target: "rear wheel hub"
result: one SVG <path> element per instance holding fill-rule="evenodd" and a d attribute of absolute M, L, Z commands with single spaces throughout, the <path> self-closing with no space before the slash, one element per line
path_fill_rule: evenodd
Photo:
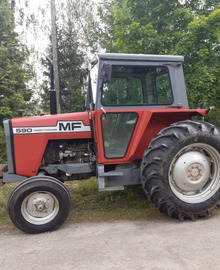
<path fill-rule="evenodd" d="M 210 175 L 210 163 L 207 157 L 202 153 L 198 151 L 189 151 L 176 158 L 176 160 L 173 164 L 173 180 L 175 184 L 182 192 L 195 191 L 199 190 L 208 182 Z"/>
<path fill-rule="evenodd" d="M 219 179 L 220 173 L 220 156 L 216 149 L 209 145 L 201 143 L 195 143 L 188 146 L 179 151 L 171 163 L 169 171 L 169 181 L 170 187 L 174 194 L 181 200 L 188 203 L 200 203 L 205 201 L 212 197 L 220 187 L 220 183 Z"/>

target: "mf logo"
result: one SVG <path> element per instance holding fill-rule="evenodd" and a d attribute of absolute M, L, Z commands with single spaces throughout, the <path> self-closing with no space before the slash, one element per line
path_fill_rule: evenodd
<path fill-rule="evenodd" d="M 74 131 L 76 129 L 81 129 L 82 127 L 82 122 L 59 122 L 59 131 Z"/>

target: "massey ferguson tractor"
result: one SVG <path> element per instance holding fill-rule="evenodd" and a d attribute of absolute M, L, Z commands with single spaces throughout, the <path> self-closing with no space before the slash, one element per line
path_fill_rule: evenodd
<path fill-rule="evenodd" d="M 199 116 L 203 119 L 211 108 L 205 110 L 202 105 L 196 109 L 189 109 L 184 81 L 182 65 L 183 61 L 183 56 L 115 54 L 98 54 L 91 63 L 89 71 L 87 97 L 83 112 L 60 114 L 43 115 L 31 117 L 20 117 L 4 121 L 6 139 L 8 166 L 3 175 L 3 183 L 21 181 L 14 190 L 9 198 L 8 209 L 11 220 L 21 230 L 28 233 L 38 233 L 57 229 L 66 219 L 70 209 L 70 195 L 63 182 L 81 179 L 87 179 L 93 176 L 98 177 L 99 191 L 122 190 L 124 186 L 141 184 L 148 198 L 160 211 L 172 217 L 195 220 L 199 217 L 208 216 L 218 203 L 220 199 L 220 130 L 211 124 L 201 120 L 192 120 L 194 116 Z"/>

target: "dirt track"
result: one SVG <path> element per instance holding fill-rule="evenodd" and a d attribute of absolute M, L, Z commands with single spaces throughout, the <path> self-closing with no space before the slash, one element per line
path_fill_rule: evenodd
<path fill-rule="evenodd" d="M 16 229 L 0 230 L 0 269 L 2 270 L 51 269 L 55 270 L 59 269 L 96 270 L 101 269 L 105 270 L 146 269 L 158 270 L 197 269 L 201 270 L 206 269 L 220 269 L 220 258 L 219 254 L 220 244 L 220 215 L 207 219 L 202 219 L 196 222 L 186 221 L 182 222 L 164 217 L 159 221 L 120 221 L 108 223 L 65 224 L 58 230 L 53 232 L 35 235 L 31 235 L 25 234 Z"/>

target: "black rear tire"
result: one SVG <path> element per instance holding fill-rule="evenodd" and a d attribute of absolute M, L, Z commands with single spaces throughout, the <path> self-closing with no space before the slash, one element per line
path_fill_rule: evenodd
<path fill-rule="evenodd" d="M 163 129 L 151 142 L 144 154 L 141 167 L 142 185 L 145 192 L 153 204 L 162 212 L 170 216 L 177 217 L 182 220 L 186 218 L 190 218 L 194 220 L 201 216 L 207 216 L 218 203 L 220 199 L 220 130 L 211 124 L 201 121 L 191 121 L 189 120 L 176 123 L 167 128 Z"/>
<path fill-rule="evenodd" d="M 37 176 L 25 180 L 18 185 L 14 190 L 11 195 L 8 202 L 8 209 L 9 215 L 12 221 L 16 227 L 25 232 L 33 234 L 47 231 L 51 231 L 57 229 L 66 219 L 69 213 L 70 207 L 70 195 L 68 189 L 58 180 L 54 178 L 46 176 Z"/>

